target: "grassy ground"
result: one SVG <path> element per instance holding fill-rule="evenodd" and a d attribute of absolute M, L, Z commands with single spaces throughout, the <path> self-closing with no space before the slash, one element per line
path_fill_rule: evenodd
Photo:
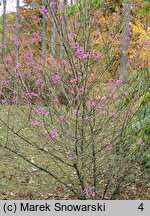
<path fill-rule="evenodd" d="M 46 174 L 33 167 L 18 156 L 0 147 L 0 199 L 73 199 L 77 198 L 69 192 L 65 190 L 63 186 L 55 182 L 56 181 Z M 0 145 L 12 145 L 16 148 L 21 148 L 25 152 L 29 159 L 34 159 L 37 163 L 42 164 L 47 164 L 48 168 L 54 170 L 56 169 L 55 164 L 52 160 L 47 160 L 47 158 L 41 157 L 43 155 L 37 153 L 34 148 L 27 146 L 23 140 L 18 142 L 17 137 L 14 137 L 14 135 L 7 131 L 6 127 L 0 123 Z M 118 199 L 148 199 L 149 197 L 150 191 L 148 187 L 148 181 L 145 179 L 141 180 L 137 180 L 134 185 L 130 186 L 124 190 L 122 190 L 121 194 Z M 27 120 L 24 115 L 18 112 L 18 109 L 13 109 L 13 116 L 11 110 L 9 116 L 7 112 L 9 107 L 1 106 L 0 113 L 1 119 L 5 120 L 12 128 L 14 122 L 18 122 L 18 124 L 15 124 L 15 130 L 19 129 Z M 36 142 L 40 142 L 33 134 L 28 127 L 24 127 L 22 133 L 31 140 Z M 66 177 L 62 175 L 62 179 Z M 17 143 L 17 146 L 14 144 Z"/>

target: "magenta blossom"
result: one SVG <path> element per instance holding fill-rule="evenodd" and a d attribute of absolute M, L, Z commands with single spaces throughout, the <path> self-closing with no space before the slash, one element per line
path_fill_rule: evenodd
<path fill-rule="evenodd" d="M 68 157 L 68 160 L 73 161 L 74 159 L 74 157 Z"/>
<path fill-rule="evenodd" d="M 128 91 L 127 91 L 123 93 L 125 94 L 124 95 L 127 97 L 131 96 L 130 95 Z"/>
<path fill-rule="evenodd" d="M 46 136 L 49 141 L 51 141 L 55 140 L 57 135 L 58 135 L 58 129 L 54 129 L 52 132 L 51 130 L 47 136 Z"/>
<path fill-rule="evenodd" d="M 57 1 L 53 0 L 50 2 L 50 7 L 52 7 L 56 6 L 56 2 Z"/>
<path fill-rule="evenodd" d="M 101 96 L 97 99 L 100 101 L 105 101 L 107 98 L 107 96 Z"/>
<path fill-rule="evenodd" d="M 42 7 L 41 6 L 39 10 L 41 14 L 43 14 L 44 17 L 47 18 L 49 17 L 49 11 L 45 8 L 47 7 L 43 6 Z"/>
<path fill-rule="evenodd" d="M 80 87 L 82 88 L 76 88 L 75 92 L 78 93 L 83 93 L 84 91 L 84 87 Z"/>
<path fill-rule="evenodd" d="M 30 59 L 31 57 L 30 53 L 24 53 L 24 57 L 27 59 Z"/>
<path fill-rule="evenodd" d="M 112 149 L 112 145 L 110 143 L 106 145 L 106 149 L 109 151 L 113 150 Z"/>
<path fill-rule="evenodd" d="M 93 53 L 92 56 L 94 58 L 97 60 L 99 60 L 101 58 L 102 54 L 101 52 L 97 53 Z"/>
<path fill-rule="evenodd" d="M 94 108 L 96 104 L 95 105 L 95 101 L 91 100 L 88 100 L 87 102 L 87 106 L 90 108 Z"/>
<path fill-rule="evenodd" d="M 36 127 L 40 126 L 40 122 L 39 122 L 36 120 L 32 120 L 31 125 L 33 126 L 31 127 Z"/>
<path fill-rule="evenodd" d="M 66 116 L 65 115 L 61 115 L 60 117 L 59 115 L 59 119 L 62 121 L 65 121 L 66 120 Z"/>
<path fill-rule="evenodd" d="M 77 116 L 80 115 L 81 111 L 80 113 L 80 110 L 74 109 L 73 112 L 73 114 Z"/>
<path fill-rule="evenodd" d="M 140 139 L 136 142 L 143 147 L 144 147 L 144 143 L 142 139 Z"/>
<path fill-rule="evenodd" d="M 35 110 L 35 112 L 44 116 L 44 117 L 48 117 L 49 113 L 43 108 L 39 108 Z"/>
<path fill-rule="evenodd" d="M 71 153 L 71 152 L 72 151 L 68 150 L 64 152 L 68 155 L 72 154 Z"/>
<path fill-rule="evenodd" d="M 58 74 L 54 74 L 53 76 L 52 74 L 51 80 L 53 84 L 58 84 L 61 80 L 60 76 Z"/>
<path fill-rule="evenodd" d="M 140 98 L 138 93 L 137 92 L 134 96 L 134 100 L 136 101 L 140 100 L 138 99 Z"/>
<path fill-rule="evenodd" d="M 53 104 L 57 105 L 61 103 L 59 102 L 58 98 L 54 99 L 53 99 L 52 103 L 53 101 Z"/>
<path fill-rule="evenodd" d="M 40 79 L 38 79 L 35 81 L 35 85 L 42 89 L 43 89 L 44 85 L 42 79 L 38 78 Z"/>
<path fill-rule="evenodd" d="M 32 42 L 34 43 L 38 43 L 41 39 L 41 35 L 38 33 L 34 32 L 33 35 Z"/>
<path fill-rule="evenodd" d="M 75 78 L 70 80 L 71 85 L 72 84 L 75 84 L 82 79 L 81 77 L 77 77 Z"/>
<path fill-rule="evenodd" d="M 98 109 L 102 107 L 103 106 L 99 103 L 97 104 L 96 105 L 96 109 Z"/>
<path fill-rule="evenodd" d="M 2 99 L 1 102 L 3 104 L 7 104 L 8 102 L 8 100 L 6 99 Z"/>
<path fill-rule="evenodd" d="M 79 47 L 77 47 L 76 51 L 76 55 L 79 60 L 81 60 L 85 59 L 89 57 L 89 54 L 85 54 L 83 50 L 83 48 Z"/>
<path fill-rule="evenodd" d="M 33 92 L 29 92 L 25 94 L 27 95 L 25 96 L 28 96 L 30 98 L 35 97 L 39 97 L 39 93 Z"/>
<path fill-rule="evenodd" d="M 122 86 L 122 81 L 120 80 L 110 80 L 109 83 L 113 86 L 119 88 Z"/>

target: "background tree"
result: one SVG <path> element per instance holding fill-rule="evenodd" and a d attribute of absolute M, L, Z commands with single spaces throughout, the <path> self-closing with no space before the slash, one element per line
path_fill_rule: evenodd
<path fill-rule="evenodd" d="M 120 79 L 124 82 L 122 83 L 126 83 L 128 78 L 128 54 L 129 38 L 129 24 L 130 20 L 131 6 L 131 0 L 124 0 L 123 5 L 123 18 L 122 31 L 121 48 L 121 54 L 120 71 Z"/>
<path fill-rule="evenodd" d="M 64 44 L 64 37 L 66 30 L 66 18 L 64 13 L 62 16 L 61 23 L 61 27 L 60 42 L 60 59 L 63 59 L 65 55 Z M 63 0 L 63 6 L 65 10 L 66 6 L 67 8 L 68 2 L 67 0 Z"/>
<path fill-rule="evenodd" d="M 46 14 L 43 13 L 42 22 L 42 57 L 45 58 L 46 52 L 46 41 L 47 27 Z M 47 0 L 43 0 L 43 9 L 44 7 L 46 11 L 47 9 Z"/>
<path fill-rule="evenodd" d="M 3 0 L 3 9 L 2 24 L 2 61 L 4 57 L 6 52 L 6 8 L 7 0 Z"/>
<path fill-rule="evenodd" d="M 52 18 L 52 22 L 51 20 L 52 24 L 52 28 L 51 39 L 51 54 L 54 58 L 56 54 L 56 42 L 57 30 L 55 18 L 56 18 L 57 8 L 57 4 L 55 0 L 54 2 L 51 6 Z"/>
<path fill-rule="evenodd" d="M 19 52 L 20 46 L 19 41 L 20 41 L 19 37 L 20 23 L 20 0 L 17 0 L 16 3 L 16 42 L 15 40 L 16 48 L 16 61 L 18 65 L 19 57 Z"/>

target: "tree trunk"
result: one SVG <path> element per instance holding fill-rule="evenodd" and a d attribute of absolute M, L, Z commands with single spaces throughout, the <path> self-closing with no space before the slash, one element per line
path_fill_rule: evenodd
<path fill-rule="evenodd" d="M 16 47 L 16 62 L 18 65 L 19 57 L 19 46 L 20 48 L 19 41 L 19 30 L 20 26 L 19 28 L 20 22 L 20 10 L 19 12 L 20 6 L 20 0 L 17 0 L 16 5 L 16 42 L 15 40 Z"/>
<path fill-rule="evenodd" d="M 121 79 L 123 83 L 126 83 L 128 79 L 128 53 L 129 37 L 129 24 L 130 20 L 131 6 L 131 0 L 124 0 L 123 7 L 123 23 L 122 34 L 121 47 L 122 51 L 121 55 L 120 70 L 120 81 Z"/>
<path fill-rule="evenodd" d="M 43 14 L 42 23 L 42 58 L 45 58 L 46 54 L 46 39 L 47 25 L 45 16 Z M 47 0 L 43 0 L 43 6 L 45 6 L 46 8 L 47 4 Z"/>
<path fill-rule="evenodd" d="M 57 29 L 56 25 L 55 20 L 57 9 L 57 5 L 56 5 L 52 7 L 52 28 L 51 43 L 51 54 L 54 58 L 56 55 L 56 39 Z"/>
<path fill-rule="evenodd" d="M 6 8 L 7 0 L 3 0 L 3 9 L 2 24 L 2 61 L 4 57 L 6 52 Z"/>
<path fill-rule="evenodd" d="M 64 42 L 64 37 L 66 30 L 66 21 L 65 14 L 62 18 L 61 28 L 60 41 L 60 59 L 64 59 L 65 55 Z M 63 4 L 65 8 L 68 4 L 68 1 L 67 0 L 63 0 Z"/>

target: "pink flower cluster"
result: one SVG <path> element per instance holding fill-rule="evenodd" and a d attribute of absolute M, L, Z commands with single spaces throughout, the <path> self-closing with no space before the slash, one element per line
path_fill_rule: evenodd
<path fill-rule="evenodd" d="M 127 97 L 131 96 L 129 95 L 131 94 L 127 91 L 123 93 L 125 94 L 124 95 Z"/>
<path fill-rule="evenodd" d="M 98 99 L 98 101 L 103 101 L 107 100 L 107 96 L 100 96 Z"/>
<path fill-rule="evenodd" d="M 34 111 L 38 114 L 44 115 L 42 116 L 47 117 L 48 117 L 49 113 L 43 108 L 39 108 Z"/>
<path fill-rule="evenodd" d="M 73 33 L 69 33 L 68 36 L 69 41 L 73 41 L 77 35 Z"/>
<path fill-rule="evenodd" d="M 134 96 L 134 100 L 137 101 L 138 101 L 140 97 L 138 93 L 137 92 Z"/>
<path fill-rule="evenodd" d="M 101 58 L 102 54 L 103 53 L 100 52 L 96 53 L 92 53 L 92 57 L 97 60 L 99 60 Z"/>
<path fill-rule="evenodd" d="M 85 194 L 86 198 L 91 198 L 94 197 L 92 198 L 96 197 L 97 193 L 98 192 L 93 191 L 92 188 L 87 186 L 86 188 L 85 186 L 85 188 L 82 192 Z"/>
<path fill-rule="evenodd" d="M 53 76 L 52 74 L 51 80 L 53 84 L 59 84 L 60 80 L 61 82 L 61 78 L 58 74 L 54 74 Z"/>
<path fill-rule="evenodd" d="M 52 100 L 53 104 L 58 105 L 60 104 L 60 102 L 58 98 L 56 98 Z"/>
<path fill-rule="evenodd" d="M 144 143 L 142 139 L 141 138 L 136 142 L 143 147 L 144 147 Z"/>
<path fill-rule="evenodd" d="M 66 115 L 62 115 L 60 117 L 59 115 L 59 119 L 62 121 L 65 121 L 66 119 Z"/>
<path fill-rule="evenodd" d="M 72 90 L 71 91 L 71 92 L 73 95 L 80 94 L 84 92 L 84 87 L 80 87 L 82 88 L 76 88 Z"/>
<path fill-rule="evenodd" d="M 26 96 L 30 98 L 35 97 L 39 97 L 39 93 L 32 92 L 28 92 L 27 94 L 26 92 Z"/>
<path fill-rule="evenodd" d="M 75 42 L 74 44 L 74 40 L 76 36 L 77 35 L 73 33 L 69 33 L 71 34 L 68 34 L 68 38 L 71 43 L 72 41 L 71 46 L 71 48 L 74 50 L 76 55 L 79 60 L 83 60 L 89 58 L 91 52 L 92 57 L 97 60 L 101 58 L 102 54 L 101 52 L 96 52 L 98 53 L 91 51 L 93 50 L 89 50 L 88 54 L 87 52 L 86 54 L 83 49 L 78 43 L 79 42 Z"/>
<path fill-rule="evenodd" d="M 41 41 L 41 35 L 39 33 L 35 32 L 33 34 L 32 42 L 35 43 L 39 43 L 37 42 Z"/>
<path fill-rule="evenodd" d="M 35 85 L 42 89 L 43 89 L 44 86 L 43 81 L 43 80 L 39 78 L 39 80 L 38 78 L 35 82 Z"/>
<path fill-rule="evenodd" d="M 75 159 L 72 155 L 72 152 L 69 150 L 68 150 L 65 152 L 68 158 L 68 160 L 73 161 Z"/>
<path fill-rule="evenodd" d="M 113 80 L 113 79 L 108 82 L 114 87 L 120 88 L 122 85 L 123 84 L 121 80 Z"/>
<path fill-rule="evenodd" d="M 8 100 L 6 99 L 2 99 L 1 102 L 3 104 L 7 104 L 8 102 Z"/>
<path fill-rule="evenodd" d="M 18 23 L 16 24 L 15 25 L 17 30 L 20 30 L 18 29 L 22 28 L 22 24 Z"/>
<path fill-rule="evenodd" d="M 40 122 L 39 122 L 36 120 L 32 120 L 31 124 L 33 128 L 34 126 L 34 128 L 40 126 Z"/>
<path fill-rule="evenodd" d="M 57 1 L 53 0 L 50 2 L 50 7 L 52 7 L 56 6 L 56 2 Z"/>
<path fill-rule="evenodd" d="M 50 141 L 51 141 L 55 140 L 57 135 L 58 135 L 58 129 L 54 129 L 52 132 L 51 130 L 47 136 L 46 134 L 46 138 Z"/>
<path fill-rule="evenodd" d="M 107 151 L 111 151 L 113 147 L 112 146 L 110 143 L 106 145 L 106 147 Z"/>
<path fill-rule="evenodd" d="M 29 53 L 24 52 L 26 53 L 23 54 L 26 59 L 30 59 L 31 58 L 31 54 Z"/>
<path fill-rule="evenodd" d="M 75 84 L 79 82 L 82 78 L 81 77 L 77 77 L 75 78 L 70 80 L 71 85 L 72 84 Z"/>
<path fill-rule="evenodd" d="M 81 111 L 76 109 L 74 109 L 73 112 L 73 114 L 77 116 L 80 115 Z"/>
<path fill-rule="evenodd" d="M 50 14 L 49 13 L 49 12 L 46 8 L 45 6 L 41 6 L 39 10 L 42 15 L 46 18 L 48 18 Z"/>
<path fill-rule="evenodd" d="M 32 20 L 33 19 L 38 23 L 42 22 L 41 21 L 41 18 L 37 16 L 33 15 L 35 16 L 32 16 Z"/>
<path fill-rule="evenodd" d="M 87 107 L 92 108 L 93 108 L 97 105 L 96 104 L 94 100 L 88 100 L 87 103 Z"/>
<path fill-rule="evenodd" d="M 72 49 L 74 49 L 76 55 L 79 60 L 81 60 L 85 59 L 89 57 L 89 54 L 84 53 L 83 48 L 79 46 L 80 45 L 76 42 L 77 43 L 72 44 L 71 48 L 72 46 Z"/>
<path fill-rule="evenodd" d="M 79 47 L 76 51 L 77 52 L 75 52 L 78 59 L 81 60 L 85 59 L 89 57 L 89 54 L 84 53 L 83 48 Z"/>

